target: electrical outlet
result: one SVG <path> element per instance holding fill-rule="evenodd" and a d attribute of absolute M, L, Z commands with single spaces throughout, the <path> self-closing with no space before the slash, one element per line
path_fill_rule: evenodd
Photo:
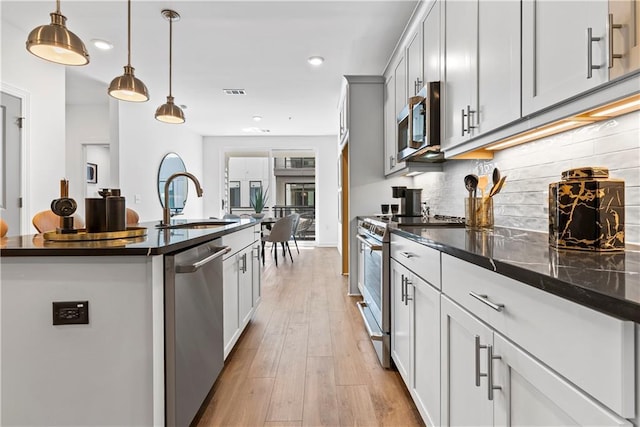
<path fill-rule="evenodd" d="M 82 324 L 89 324 L 89 314 L 88 301 L 66 301 L 64 302 L 53 302 L 53 325 Z"/>
<path fill-rule="evenodd" d="M 141 203 L 141 195 L 139 194 L 135 194 L 134 197 L 134 203 L 138 204 Z"/>

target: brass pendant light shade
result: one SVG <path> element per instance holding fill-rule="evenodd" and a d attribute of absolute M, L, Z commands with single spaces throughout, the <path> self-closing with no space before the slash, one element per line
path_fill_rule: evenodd
<path fill-rule="evenodd" d="M 128 62 L 126 66 L 124 66 L 124 74 L 113 79 L 108 90 L 109 95 L 120 100 L 132 102 L 143 102 L 148 101 L 149 97 L 147 88 L 143 82 L 134 76 L 134 69 L 131 65 L 131 0 L 128 0 Z"/>
<path fill-rule="evenodd" d="M 174 98 L 171 96 L 167 96 L 167 102 L 163 104 L 156 110 L 155 117 L 158 120 L 167 123 L 176 124 L 180 124 L 185 122 L 184 114 L 181 108 L 174 104 Z"/>
<path fill-rule="evenodd" d="M 39 57 L 48 61 L 65 65 L 79 66 L 88 64 L 90 59 L 88 52 L 84 44 L 80 38 L 66 28 L 66 17 L 61 14 L 60 9 L 60 0 L 56 0 L 56 11 L 50 14 L 52 24 L 39 26 L 30 32 L 26 43 L 26 47 L 29 52 Z"/>
<path fill-rule="evenodd" d="M 180 124 L 185 122 L 184 113 L 180 107 L 174 104 L 174 99 L 172 95 L 172 22 L 180 19 L 180 15 L 172 10 L 166 9 L 162 11 L 163 17 L 169 21 L 169 94 L 167 97 L 167 102 L 156 109 L 155 118 L 161 122 L 173 124 Z"/>
<path fill-rule="evenodd" d="M 143 82 L 134 76 L 134 68 L 128 65 L 124 67 L 124 74 L 113 79 L 108 89 L 109 95 L 120 100 L 135 102 L 143 102 L 148 101 L 149 97 L 147 88 Z"/>

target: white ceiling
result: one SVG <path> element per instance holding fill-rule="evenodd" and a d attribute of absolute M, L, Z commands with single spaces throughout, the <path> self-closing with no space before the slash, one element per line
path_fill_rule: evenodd
<path fill-rule="evenodd" d="M 132 64 L 136 74 L 148 87 L 152 105 L 162 105 L 168 94 L 168 42 L 169 24 L 159 13 L 166 8 L 175 9 L 182 19 L 174 24 L 173 55 L 173 93 L 176 104 L 186 105 L 187 127 L 202 135 L 249 135 L 242 128 L 256 127 L 270 130 L 270 135 L 337 135 L 337 108 L 342 75 L 381 74 L 417 2 L 401 0 L 381 1 L 267 1 L 162 1 L 138 0 L 132 2 Z M 67 103 L 99 103 L 107 101 L 106 89 L 112 78 L 122 74 L 126 59 L 127 6 L 125 1 L 82 1 L 64 0 L 60 7 L 67 20 L 67 27 L 84 40 L 92 59 L 87 67 L 67 67 Z M 10 1 L 2 0 L 2 19 L 25 31 L 25 41 L 29 31 L 37 26 L 49 23 L 49 13 L 55 9 L 55 1 Z M 111 52 L 100 51 L 90 44 L 92 38 L 108 39 L 116 46 Z M 246 89 L 247 95 L 234 97 L 222 94 L 225 87 Z M 327 59 L 321 67 L 313 67 L 305 61 L 311 55 L 319 55 Z M 254 115 L 263 116 L 262 122 L 252 121 Z"/>

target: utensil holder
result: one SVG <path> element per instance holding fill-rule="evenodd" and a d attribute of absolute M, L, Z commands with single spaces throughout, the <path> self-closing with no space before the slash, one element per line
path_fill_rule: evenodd
<path fill-rule="evenodd" d="M 488 197 L 484 198 L 480 197 L 474 198 L 465 198 L 465 225 L 470 228 L 491 228 L 494 226 L 493 199 Z"/>

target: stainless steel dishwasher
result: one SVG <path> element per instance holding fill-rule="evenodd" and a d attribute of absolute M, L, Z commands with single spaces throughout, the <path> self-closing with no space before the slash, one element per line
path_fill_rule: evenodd
<path fill-rule="evenodd" d="M 185 251 L 164 256 L 165 282 L 165 382 L 166 426 L 188 426 L 194 418 L 208 394 L 223 366 L 223 281 L 222 256 L 231 249 L 220 245 L 220 238 Z"/>

